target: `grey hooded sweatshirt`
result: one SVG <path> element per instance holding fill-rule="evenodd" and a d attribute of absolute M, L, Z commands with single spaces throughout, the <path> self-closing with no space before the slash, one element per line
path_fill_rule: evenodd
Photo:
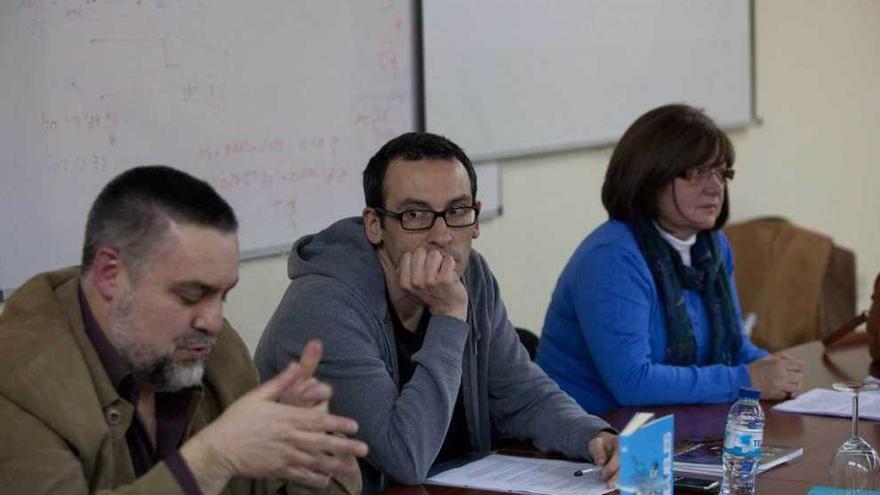
<path fill-rule="evenodd" d="M 298 359 L 306 341 L 317 337 L 324 342 L 324 357 L 316 373 L 335 388 L 329 408 L 335 413 L 355 419 L 361 426 L 357 435 L 369 445 L 367 463 L 362 463 L 365 491 L 384 488 L 388 477 L 404 484 L 422 484 L 444 441 L 460 386 L 471 444 L 478 454 L 491 451 L 493 436 L 530 441 L 541 451 L 557 451 L 569 457 L 588 458 L 587 443 L 602 430 L 612 430 L 606 422 L 585 412 L 530 360 L 507 316 L 496 281 L 482 256 L 472 249 L 463 280 L 469 296 L 468 322 L 445 316 L 431 316 L 421 350 L 412 356 L 417 368 L 409 382 L 400 389 L 394 332 L 388 308 L 384 275 L 373 246 L 367 241 L 360 217 L 340 220 L 320 233 L 303 237 L 295 243 L 287 265 L 291 282 L 258 345 L 254 358 L 263 380 L 273 377 L 293 359 Z"/>

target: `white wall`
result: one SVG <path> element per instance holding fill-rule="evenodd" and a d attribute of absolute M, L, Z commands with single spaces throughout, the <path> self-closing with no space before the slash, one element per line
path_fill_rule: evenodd
<path fill-rule="evenodd" d="M 859 308 L 867 308 L 873 277 L 880 269 L 880 100 L 880 1 L 756 0 L 757 93 L 758 111 L 764 124 L 731 134 L 737 153 L 738 176 L 731 189 L 732 220 L 770 214 L 785 216 L 796 223 L 831 235 L 836 241 L 857 251 Z M 513 162 L 504 172 L 504 199 L 509 215 L 485 229 L 482 247 L 497 271 L 513 321 L 538 330 L 555 278 L 576 243 L 566 223 L 558 218 L 547 222 L 553 212 L 568 212 L 569 225 L 582 226 L 585 233 L 605 218 L 598 195 L 608 150 Z M 543 245 L 518 246 L 515 241 L 525 235 L 533 239 L 548 239 Z"/>
<path fill-rule="evenodd" d="M 854 249 L 857 257 L 859 309 L 868 308 L 873 278 L 880 269 L 880 2 L 873 0 L 756 0 L 756 48 L 758 113 L 764 124 L 730 134 L 737 151 L 737 176 L 731 187 L 732 221 L 763 215 L 783 215 L 795 223 L 830 235 L 837 243 Z M 609 149 L 515 161 L 505 165 L 503 178 L 504 218 L 485 226 L 478 248 L 488 257 L 499 279 L 511 317 L 516 324 L 539 330 L 557 275 L 582 236 L 606 219 L 599 195 Z"/>
<path fill-rule="evenodd" d="M 756 0 L 757 102 L 763 124 L 730 134 L 738 152 L 737 177 L 731 186 L 732 221 L 763 215 L 782 215 L 800 225 L 831 235 L 837 243 L 855 249 L 858 266 L 859 309 L 868 308 L 872 278 L 880 269 L 880 57 L 880 0 Z M 475 246 L 487 257 L 498 279 L 513 323 L 539 331 L 556 277 L 577 243 L 606 217 L 598 197 L 610 149 L 599 149 L 504 162 L 503 170 L 504 216 L 485 224 Z M 253 348 L 286 286 L 286 255 L 242 263 L 240 284 L 230 296 L 226 314 Z"/>

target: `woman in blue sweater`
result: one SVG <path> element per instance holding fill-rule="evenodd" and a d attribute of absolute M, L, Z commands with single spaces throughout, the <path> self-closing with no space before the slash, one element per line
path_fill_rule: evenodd
<path fill-rule="evenodd" d="M 649 111 L 634 122 L 621 138 L 612 155 L 602 189 L 602 201 L 610 217 L 580 244 L 558 279 L 545 320 L 537 361 L 585 410 L 598 415 L 622 406 L 726 402 L 736 400 L 740 386 L 757 387 L 767 399 L 787 397 L 799 391 L 802 379 L 802 362 L 783 353 L 771 355 L 754 345 L 742 331 L 741 312 L 734 282 L 732 252 L 721 229 L 728 217 L 727 183 L 733 178 L 734 149 L 728 137 L 701 111 L 685 105 L 668 105 Z"/>

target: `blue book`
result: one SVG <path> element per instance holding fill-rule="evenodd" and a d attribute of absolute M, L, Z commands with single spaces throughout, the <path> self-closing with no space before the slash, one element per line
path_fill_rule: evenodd
<path fill-rule="evenodd" d="M 652 421 L 653 413 L 639 413 L 635 414 L 620 435 L 620 475 L 617 487 L 623 494 L 656 495 L 671 495 L 673 488 L 673 431 L 674 427 L 673 416 L 669 415 Z"/>

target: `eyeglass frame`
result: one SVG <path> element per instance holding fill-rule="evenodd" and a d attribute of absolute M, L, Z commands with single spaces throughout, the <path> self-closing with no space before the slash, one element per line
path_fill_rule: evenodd
<path fill-rule="evenodd" d="M 438 218 L 442 217 L 445 224 L 448 228 L 454 228 L 454 229 L 471 227 L 476 224 L 479 218 L 480 208 L 478 205 L 468 205 L 466 206 L 456 206 L 441 211 L 437 211 L 426 208 L 409 208 L 399 212 L 395 212 L 378 207 L 373 207 L 372 209 L 383 215 L 397 220 L 403 230 L 411 232 L 422 232 L 431 230 L 436 222 Z M 431 222 L 427 227 L 414 229 L 406 227 L 403 220 L 403 215 L 411 211 L 418 211 L 433 214 Z M 450 225 L 446 217 L 448 213 L 454 210 L 466 210 L 474 210 L 474 220 L 470 223 L 466 225 Z"/>
<path fill-rule="evenodd" d="M 724 166 L 717 166 L 708 168 L 702 167 L 692 167 L 685 170 L 678 174 L 678 178 L 680 178 L 691 184 L 695 184 L 703 180 L 707 177 L 716 177 L 721 180 L 722 183 L 725 184 L 733 180 L 735 176 L 735 169 Z"/>

